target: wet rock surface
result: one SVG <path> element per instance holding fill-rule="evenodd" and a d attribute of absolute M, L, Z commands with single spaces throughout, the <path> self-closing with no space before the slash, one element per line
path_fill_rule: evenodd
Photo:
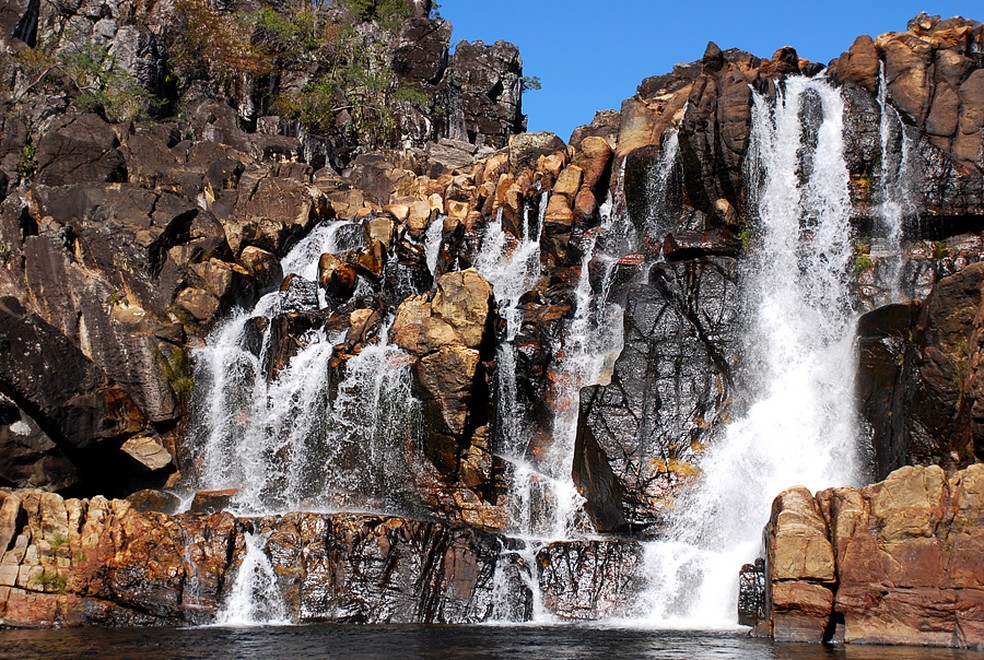
<path fill-rule="evenodd" d="M 876 468 L 880 477 L 905 464 L 938 464 L 950 469 L 962 467 L 984 458 L 984 438 L 978 424 L 980 365 L 981 288 L 984 283 L 984 265 L 974 264 L 956 274 L 941 280 L 921 306 L 896 305 L 878 309 L 863 317 L 859 322 L 860 362 L 859 379 L 862 410 L 872 427 Z"/>
<path fill-rule="evenodd" d="M 581 395 L 581 413 L 575 459 L 575 478 L 587 500 L 587 509 L 599 530 L 643 529 L 656 524 L 677 489 L 698 475 L 698 457 L 703 443 L 711 443 L 726 420 L 732 396 L 739 310 L 736 263 L 733 259 L 702 258 L 670 264 L 656 264 L 649 273 L 648 283 L 629 286 L 625 289 L 624 343 L 608 384 L 586 388 Z"/>
<path fill-rule="evenodd" d="M 294 514 L 239 520 L 227 513 L 168 515 L 156 512 L 151 493 L 128 501 L 103 499 L 67 500 L 49 492 L 4 490 L 0 492 L 0 543 L 5 550 L 0 557 L 0 622 L 6 626 L 155 625 L 198 624 L 212 622 L 234 586 L 245 551 L 244 533 L 262 534 L 276 578 L 276 593 L 291 620 L 372 623 L 473 623 L 491 619 L 498 590 L 518 588 L 506 574 L 499 578 L 500 540 L 487 533 L 428 522 L 364 514 Z M 522 591 L 508 594 L 513 606 L 530 595 Z"/>

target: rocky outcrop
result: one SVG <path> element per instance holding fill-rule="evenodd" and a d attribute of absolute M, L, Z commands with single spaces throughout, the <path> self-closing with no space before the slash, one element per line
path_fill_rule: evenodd
<path fill-rule="evenodd" d="M 755 630 L 779 640 L 816 642 L 838 638 L 850 643 L 881 643 L 960 647 L 978 647 L 984 644 L 984 610 L 981 606 L 984 582 L 980 567 L 984 531 L 981 526 L 984 509 L 984 465 L 977 464 L 949 476 L 938 466 L 900 468 L 883 481 L 863 488 L 839 488 L 822 491 L 813 498 L 803 487 L 786 491 L 776 499 L 770 524 L 765 529 L 766 559 L 766 620 Z"/>
<path fill-rule="evenodd" d="M 293 622 L 403 623 L 477 623 L 496 619 L 527 620 L 533 613 L 529 580 L 538 581 L 546 610 L 566 620 L 590 620 L 629 613 L 642 586 L 642 548 L 637 542 L 615 541 L 555 542 L 536 551 L 535 568 L 527 565 L 511 540 L 471 528 L 380 515 L 295 513 L 257 518 L 235 518 L 227 513 L 162 514 L 172 504 L 159 492 L 145 491 L 126 500 L 68 499 L 34 490 L 0 490 L 0 625 L 18 627 L 107 625 L 111 626 L 204 624 L 214 622 L 240 580 L 239 570 L 249 552 L 247 535 L 262 539 L 258 548 L 268 559 L 274 586 L 257 605 L 265 611 L 280 611 Z"/>
<path fill-rule="evenodd" d="M 953 470 L 984 459 L 984 429 L 980 428 L 981 335 L 984 264 L 975 264 L 940 281 L 922 305 L 894 305 L 877 309 L 861 318 L 858 328 L 860 352 L 858 383 L 863 412 L 872 427 L 876 466 L 880 478 L 904 464 L 938 464 Z"/>
<path fill-rule="evenodd" d="M 728 418 L 733 386 L 739 308 L 736 294 L 737 266 L 733 258 L 702 257 L 652 266 L 647 282 L 625 288 L 624 344 L 608 384 L 589 387 L 581 392 L 581 407 L 573 477 L 587 500 L 587 509 L 598 529 L 609 531 L 646 528 L 658 523 L 666 507 L 671 505 L 676 491 L 699 474 L 698 455 L 704 443 L 711 443 Z"/>
<path fill-rule="evenodd" d="M 124 500 L 70 500 L 37 491 L 0 491 L 0 624 L 8 626 L 153 625 L 201 624 L 213 621 L 233 586 L 246 550 L 244 533 L 264 534 L 265 548 L 276 576 L 276 595 L 293 621 L 460 623 L 484 621 L 492 616 L 497 590 L 505 590 L 514 604 L 524 597 L 519 584 L 510 582 L 509 571 L 498 574 L 499 542 L 484 532 L 410 520 L 358 514 L 294 514 L 256 519 L 236 519 L 227 513 L 170 515 L 140 510 Z"/>
<path fill-rule="evenodd" d="M 418 358 L 414 363 L 414 372 L 425 410 L 428 431 L 424 446 L 428 455 L 442 473 L 452 475 L 457 473 L 460 450 L 467 447 L 474 430 L 485 423 L 485 416 L 472 420 L 472 415 L 482 413 L 478 401 L 487 400 L 488 394 L 486 379 L 479 366 L 489 349 L 489 332 L 492 322 L 492 288 L 474 269 L 446 274 L 438 280 L 436 292 L 431 296 L 411 297 L 401 304 L 392 328 L 395 343 Z"/>
<path fill-rule="evenodd" d="M 579 621 L 629 616 L 636 599 L 645 586 L 643 567 L 643 548 L 638 542 L 611 540 L 597 541 L 552 542 L 540 550 L 536 557 L 540 589 L 544 605 L 550 612 L 564 620 Z"/>
<path fill-rule="evenodd" d="M 890 102 L 902 115 L 904 123 L 919 130 L 909 134 L 915 143 L 919 207 L 924 214 L 947 216 L 980 214 L 984 208 L 984 191 L 979 180 L 982 166 L 981 132 L 984 127 L 981 110 L 984 87 L 981 53 L 984 34 L 980 23 L 957 18 L 945 20 L 922 14 L 910 21 L 906 32 L 884 34 L 873 40 L 868 37 L 859 37 L 848 51 L 830 63 L 830 74 L 848 87 L 856 86 L 872 94 L 878 91 L 882 70 Z M 870 149 L 859 151 L 851 172 L 875 174 L 874 164 L 878 156 Z"/>

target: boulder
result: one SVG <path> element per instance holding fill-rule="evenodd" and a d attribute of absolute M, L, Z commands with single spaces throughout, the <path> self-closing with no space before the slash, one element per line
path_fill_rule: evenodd
<path fill-rule="evenodd" d="M 938 466 L 902 468 L 891 473 L 884 481 L 860 488 L 836 488 L 820 492 L 814 498 L 803 488 L 788 489 L 776 499 L 764 537 L 768 559 L 765 563 L 766 629 L 776 640 L 818 642 L 836 636 L 849 643 L 973 647 L 984 643 L 984 611 L 979 607 L 984 580 L 979 560 L 984 544 L 984 464 L 976 464 L 949 476 Z"/>
<path fill-rule="evenodd" d="M 509 163 L 517 171 L 527 167 L 532 167 L 541 156 L 553 154 L 557 152 L 566 150 L 566 145 L 559 137 L 552 133 L 547 132 L 521 133 L 509 138 Z"/>
<path fill-rule="evenodd" d="M 84 115 L 58 117 L 45 132 L 37 144 L 35 155 L 37 166 L 36 180 L 42 184 L 56 186 L 86 182 L 119 182 L 127 180 L 127 173 L 124 159 L 119 150 L 120 142 L 112 126 L 95 114 Z"/>
<path fill-rule="evenodd" d="M 587 502 L 586 509 L 599 530 L 611 531 L 625 525 L 642 528 L 659 523 L 664 507 L 671 506 L 677 491 L 697 475 L 697 453 L 702 445 L 713 442 L 723 428 L 732 394 L 732 374 L 736 358 L 739 308 L 736 295 L 737 261 L 726 257 L 704 257 L 680 262 L 655 264 L 646 283 L 621 287 L 624 304 L 624 345 L 608 384 L 581 389 L 574 478 Z"/>
<path fill-rule="evenodd" d="M 483 425 L 486 411 L 481 409 L 488 396 L 487 387 L 479 372 L 483 352 L 487 352 L 492 318 L 492 288 L 477 271 L 471 269 L 446 274 L 438 280 L 436 291 L 428 301 L 427 296 L 414 296 L 407 299 L 399 306 L 391 331 L 394 343 L 415 356 L 414 373 L 417 390 L 423 402 L 428 431 L 424 441 L 425 452 L 442 473 L 449 476 L 457 472 L 461 451 L 468 452 L 473 430 Z"/>

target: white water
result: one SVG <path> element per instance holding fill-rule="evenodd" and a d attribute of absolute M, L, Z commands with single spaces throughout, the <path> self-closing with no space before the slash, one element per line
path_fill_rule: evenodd
<path fill-rule="evenodd" d="M 397 508 L 410 485 L 406 480 L 407 444 L 415 441 L 417 403 L 412 397 L 408 356 L 386 342 L 385 330 L 379 339 L 346 362 L 342 379 L 333 388 L 328 364 L 342 336 L 328 337 L 323 329 L 309 331 L 300 338 L 301 348 L 269 383 L 265 368 L 271 348 L 271 333 L 263 329 L 259 355 L 248 350 L 250 331 L 257 318 L 268 325 L 280 312 L 280 293 L 274 292 L 264 296 L 250 312 L 240 310 L 208 336 L 205 347 L 195 353 L 197 437 L 199 441 L 197 487 L 201 489 L 238 488 L 233 511 L 252 514 L 290 510 L 337 510 L 349 508 Z M 336 250 L 335 234 L 347 222 L 339 221 L 316 228 L 282 260 L 283 271 L 316 281 L 319 255 Z"/>
<path fill-rule="evenodd" d="M 789 79 L 777 110 L 756 96 L 747 172 L 757 235 L 745 288 L 749 320 L 745 349 L 745 387 L 754 394 L 746 414 L 731 424 L 722 443 L 706 452 L 701 467 L 705 479 L 672 513 L 670 538 L 645 546 L 651 586 L 639 606 L 650 625 L 703 628 L 733 626 L 738 568 L 759 554 L 761 533 L 774 495 L 795 483 L 815 489 L 856 482 L 853 395 L 853 322 L 849 278 L 853 258 L 847 171 L 843 158 L 842 102 L 837 91 L 821 80 Z M 269 334 L 258 357 L 245 349 L 248 320 L 259 315 L 271 320 L 279 311 L 279 297 L 272 293 L 248 313 L 237 314 L 215 332 L 199 356 L 207 434 L 201 455 L 203 488 L 241 487 L 236 503 L 241 512 L 361 506 L 397 509 L 412 470 L 404 464 L 404 447 L 412 443 L 415 413 L 406 355 L 382 339 L 350 359 L 336 392 L 327 386 L 327 363 L 339 338 L 310 332 L 303 347 L 271 384 L 262 374 Z M 543 194 L 537 214 L 527 211 L 521 239 L 503 231 L 501 214 L 487 229 L 475 265 L 492 285 L 506 328 L 496 357 L 496 447 L 511 466 L 509 534 L 527 542 L 516 553 L 531 570 L 522 576 L 533 593 L 534 621 L 549 621 L 536 580 L 535 552 L 549 541 L 590 535 L 571 476 L 579 388 L 602 381 L 621 345 L 620 309 L 605 300 L 615 259 L 637 248 L 638 240 L 621 196 L 625 160 L 619 166 L 615 195 L 601 207 L 602 227 L 586 237 L 574 313 L 563 344 L 554 347 L 557 358 L 552 398 L 556 403 L 551 438 L 544 451 L 533 452 L 516 389 L 516 343 L 522 319 L 519 301 L 541 278 L 540 239 L 547 199 Z M 250 536 L 244 566 L 223 610 L 223 623 L 263 621 L 268 615 L 257 609 L 264 587 L 276 584 L 260 539 Z M 315 280 L 317 256 L 334 248 L 332 225 L 300 244 L 284 261 L 284 269 Z M 426 232 L 427 266 L 436 272 L 442 222 L 436 218 Z M 804 144 L 803 107 L 820 103 L 822 120 L 810 133 L 817 144 Z M 602 292 L 592 293 L 588 272 L 592 258 L 605 265 Z M 664 153 L 656 174 L 664 187 L 675 157 Z"/>
<path fill-rule="evenodd" d="M 879 257 L 880 279 L 887 290 L 886 299 L 875 301 L 880 304 L 900 301 L 906 298 L 903 292 L 903 255 L 902 244 L 905 219 L 915 213 L 911 187 L 913 147 L 897 110 L 888 101 L 888 88 L 883 62 L 880 66 L 878 97 L 880 112 L 879 130 L 881 154 L 879 185 L 880 203 L 878 207 L 878 214 L 884 235 L 883 245 L 872 245 L 872 255 Z M 895 139 L 900 142 L 901 149 L 895 149 Z"/>
<path fill-rule="evenodd" d="M 264 551 L 266 536 L 246 532 L 244 536 L 245 546 L 243 559 L 237 571 L 230 590 L 222 607 L 216 617 L 216 625 L 225 626 L 270 625 L 286 625 L 291 623 L 284 603 L 276 582 L 276 576 L 271 562 Z"/>
<path fill-rule="evenodd" d="M 437 215 L 431 222 L 426 231 L 425 238 L 425 251 L 428 268 L 432 276 L 436 278 L 438 262 L 443 235 L 444 215 Z"/>
<path fill-rule="evenodd" d="M 747 388 L 755 394 L 747 413 L 728 427 L 725 438 L 705 454 L 700 466 L 704 476 L 698 486 L 680 502 L 672 516 L 669 540 L 647 544 L 650 587 L 642 605 L 651 624 L 701 627 L 734 625 L 738 569 L 759 554 L 762 533 L 774 495 L 797 483 L 814 490 L 858 481 L 852 382 L 854 373 L 853 330 L 855 316 L 850 303 L 849 275 L 852 258 L 848 174 L 843 155 L 843 102 L 837 90 L 822 80 L 787 79 L 784 93 L 774 110 L 763 97 L 755 96 L 748 174 L 759 237 L 746 286 L 750 319 L 745 347 Z M 807 104 L 822 103 L 822 123 L 815 128 L 816 146 L 805 144 L 801 112 Z M 802 182 L 797 171 L 810 172 Z"/>
<path fill-rule="evenodd" d="M 645 229 L 646 235 L 661 240 L 666 232 L 673 230 L 672 218 L 668 217 L 670 212 L 667 195 L 669 180 L 675 167 L 679 150 L 679 132 L 677 128 L 669 128 L 662 138 L 660 156 L 650 177 L 647 188 L 647 199 L 648 215 Z"/>

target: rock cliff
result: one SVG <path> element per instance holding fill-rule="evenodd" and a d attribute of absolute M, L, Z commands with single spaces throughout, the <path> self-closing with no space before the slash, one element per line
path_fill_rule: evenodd
<path fill-rule="evenodd" d="M 751 133 L 756 105 L 783 103 L 787 80 L 823 70 L 785 47 L 767 59 L 709 44 L 703 59 L 642 82 L 634 96 L 563 141 L 550 133 L 523 133 L 521 58 L 512 44 L 461 43 L 449 55 L 450 25 L 432 18 L 428 3 L 344 3 L 320 11 L 280 12 L 266 3 L 183 0 L 172 3 L 12 3 L 0 11 L 4 55 L 0 155 L 0 347 L 9 359 L 0 360 L 0 485 L 4 490 L 0 528 L 0 620 L 11 625 L 174 624 L 212 622 L 231 593 L 250 538 L 262 537 L 287 617 L 296 620 L 467 622 L 532 617 L 534 586 L 549 612 L 571 620 L 635 613 L 643 587 L 641 541 L 660 537 L 677 502 L 701 479 L 701 458 L 748 407 L 744 293 L 758 243 Z M 852 313 L 861 313 L 859 392 L 879 478 L 901 465 L 937 463 L 948 469 L 895 472 L 889 485 L 918 474 L 935 480 L 935 519 L 957 526 L 956 498 L 972 495 L 973 463 L 984 458 L 976 422 L 984 216 L 984 28 L 976 21 L 920 16 L 904 32 L 859 39 L 826 72 L 843 102 L 844 161 L 849 175 Z M 879 486 L 818 496 L 788 490 L 776 506 L 764 570 L 746 570 L 747 583 L 765 585 L 749 616 L 778 637 L 821 639 L 842 620 L 850 641 L 889 639 L 862 611 L 870 601 L 903 622 L 910 589 L 938 589 L 925 597 L 940 606 L 932 636 L 900 634 L 899 641 L 977 644 L 976 590 L 957 562 L 938 563 L 933 585 L 894 580 L 888 601 L 871 601 L 885 575 L 851 576 L 848 535 L 884 531 L 877 521 L 909 513 L 882 512 Z M 250 485 L 274 516 L 236 516 L 220 510 L 242 505 L 247 484 L 202 484 L 208 465 L 229 469 L 250 458 L 273 467 Z M 553 542 L 532 522 L 562 508 L 558 483 L 572 483 L 584 503 L 571 518 L 579 539 Z M 160 494 L 121 500 L 143 488 L 189 490 L 222 487 L 201 497 L 215 512 L 175 514 Z M 223 365 L 243 386 L 237 391 L 207 370 L 205 354 L 235 322 L 242 324 Z M 348 413 L 295 438 L 290 421 L 331 405 Z M 317 379 L 288 391 L 294 361 L 319 345 Z M 382 508 L 395 515 L 283 513 L 285 508 L 324 510 Z M 817 106 L 808 98 L 801 115 L 809 140 L 817 141 Z M 321 231 L 332 248 L 283 259 Z M 923 545 L 949 548 L 949 533 L 934 522 Z M 269 443 L 249 457 L 246 436 L 258 425 Z M 240 406 L 207 415 L 216 390 Z M 589 357 L 583 344 L 586 325 L 606 344 Z M 899 236 L 885 228 L 886 209 L 895 201 Z M 877 540 L 890 556 L 908 535 Z M 286 401 L 288 412 L 272 422 L 261 414 Z M 545 537 L 530 553 L 514 536 Z M 783 554 L 791 542 L 810 549 L 803 556 Z M 250 397 L 269 392 L 261 411 Z"/>

